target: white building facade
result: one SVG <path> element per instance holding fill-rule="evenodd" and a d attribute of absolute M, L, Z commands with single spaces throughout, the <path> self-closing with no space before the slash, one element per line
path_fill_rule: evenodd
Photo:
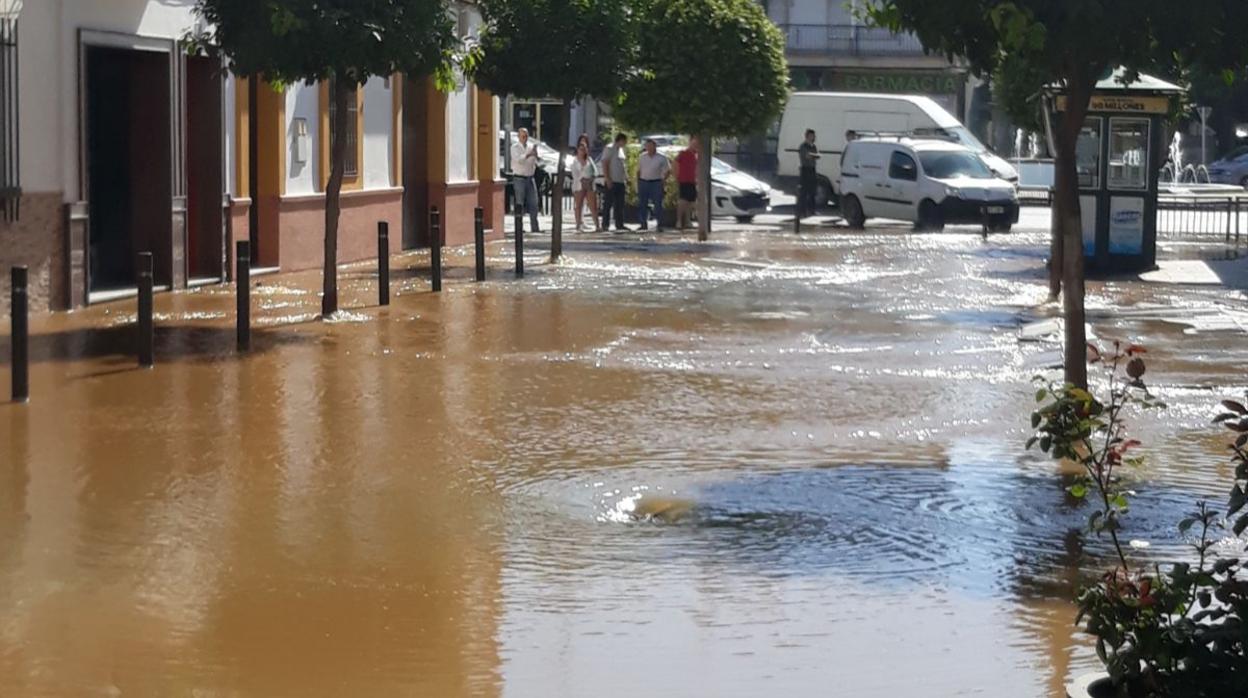
<path fill-rule="evenodd" d="M 869 0 L 765 0 L 768 14 L 786 35 L 786 54 L 790 65 L 795 89 L 823 91 L 889 92 L 926 95 L 960 118 L 965 119 L 969 99 L 967 73 L 965 68 L 938 55 L 926 55 L 918 39 L 909 35 L 897 35 L 883 29 L 866 25 L 860 14 Z"/>
<path fill-rule="evenodd" d="M 198 28 L 192 0 L 25 0 L 15 23 L 15 46 L 0 46 L 16 58 L 17 71 L 0 71 L 0 91 L 15 117 L 0 119 L 1 164 L 13 171 L 0 182 L 0 203 L 11 199 L 0 216 L 0 271 L 19 264 L 30 268 L 32 310 L 70 308 L 133 293 L 137 254 L 153 253 L 157 287 L 178 289 L 228 278 L 236 242 L 249 239 L 255 263 L 285 271 L 321 266 L 325 183 L 328 178 L 328 94 L 324 85 L 292 85 L 279 92 L 267 83 L 225 76 L 219 59 L 186 55 L 179 42 Z M 497 129 L 497 100 L 469 84 L 450 96 L 435 92 L 427 79 L 411 81 L 399 75 L 369 79 L 353 105 L 348 177 L 344 189 L 339 251 L 343 263 L 376 255 L 377 222 L 418 230 L 429 206 L 453 202 L 455 219 L 443 225 L 449 242 L 471 241 L 472 207 L 487 208 L 487 227 L 501 231 L 502 193 L 495 150 L 478 148 L 478 133 Z M 451 3 L 465 35 L 480 21 L 474 2 Z M 393 246 L 422 244 L 418 235 L 395 236 Z M 6 282 L 2 290 L 3 315 L 8 309 Z"/>

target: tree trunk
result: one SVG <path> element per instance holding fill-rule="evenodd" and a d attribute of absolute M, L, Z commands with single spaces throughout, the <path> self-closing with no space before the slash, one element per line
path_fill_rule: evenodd
<path fill-rule="evenodd" d="M 340 212 L 340 197 L 345 170 L 345 160 L 348 122 L 345 117 L 351 100 L 356 98 L 356 85 L 340 76 L 333 81 L 332 97 L 334 104 L 335 118 L 331 120 L 330 176 L 326 187 L 322 319 L 327 318 L 338 311 L 337 262 L 338 232 Z"/>
<path fill-rule="evenodd" d="M 711 165 L 714 151 L 711 133 L 704 133 L 699 135 L 697 208 L 698 222 L 698 240 L 702 242 L 708 241 L 711 230 L 711 214 L 712 192 Z"/>
<path fill-rule="evenodd" d="M 1063 308 L 1065 331 L 1064 366 L 1066 382 L 1081 388 L 1087 388 L 1087 348 L 1084 301 L 1085 281 L 1085 259 L 1083 243 L 1083 231 L 1076 160 L 1077 144 L 1090 104 L 1091 94 L 1095 84 L 1095 79 L 1080 80 L 1072 79 L 1069 83 L 1066 112 L 1061 115 L 1061 122 L 1057 130 L 1055 217 L 1061 223 L 1062 253 Z"/>
<path fill-rule="evenodd" d="M 566 155 L 568 148 L 568 136 L 571 119 L 571 99 L 564 99 L 560 107 L 561 119 L 561 127 L 556 136 L 556 142 L 554 146 L 559 156 L 555 180 L 553 184 L 551 238 L 551 262 L 558 261 L 562 254 L 563 205 L 565 194 L 564 184 L 566 173 Z"/>

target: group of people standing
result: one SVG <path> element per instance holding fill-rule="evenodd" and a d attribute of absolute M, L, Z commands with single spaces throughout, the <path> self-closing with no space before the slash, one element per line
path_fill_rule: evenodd
<path fill-rule="evenodd" d="M 590 152 L 589 135 L 582 134 L 578 139 L 570 170 L 577 232 L 585 231 L 583 212 L 588 204 L 594 233 L 610 229 L 613 218 L 615 232 L 631 231 L 625 224 L 628 136 L 620 133 L 605 149 L 600 161 L 595 161 Z M 637 216 L 640 230 L 648 230 L 652 210 L 657 223 L 656 230 L 661 231 L 664 214 L 663 202 L 667 182 L 674 171 L 670 159 L 658 152 L 656 140 L 646 139 L 639 157 L 637 176 L 638 209 Z M 511 150 L 516 224 L 516 230 L 523 233 L 523 213 L 529 213 L 532 231 L 540 232 L 537 220 L 538 201 L 534 177 L 537 166 L 537 151 L 526 129 L 521 128 Z M 679 190 L 677 213 L 677 228 L 685 230 L 692 222 L 692 213 L 697 196 L 698 142 L 695 136 L 675 159 L 675 172 Z M 603 178 L 601 207 L 596 183 L 599 176 Z"/>

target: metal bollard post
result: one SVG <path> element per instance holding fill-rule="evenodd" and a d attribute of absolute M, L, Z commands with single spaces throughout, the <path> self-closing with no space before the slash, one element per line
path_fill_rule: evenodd
<path fill-rule="evenodd" d="M 138 319 L 138 362 L 141 367 L 150 368 L 154 365 L 154 333 L 153 318 L 154 264 L 152 252 L 143 252 L 138 254 Z"/>
<path fill-rule="evenodd" d="M 803 201 L 802 194 L 802 187 L 799 181 L 797 192 L 797 198 L 794 210 L 794 234 L 801 234 L 801 221 Z"/>
<path fill-rule="evenodd" d="M 516 277 L 524 277 L 524 232 L 522 228 L 518 226 L 515 232 L 515 273 Z"/>
<path fill-rule="evenodd" d="M 11 269 L 11 391 L 12 401 L 16 403 L 26 403 L 29 398 L 29 329 L 28 306 L 28 269 L 24 266 L 16 266 Z"/>
<path fill-rule="evenodd" d="M 240 352 L 250 351 L 251 346 L 250 307 L 250 241 L 239 241 L 236 245 L 236 272 L 235 276 L 237 291 L 237 347 Z"/>
<path fill-rule="evenodd" d="M 485 243 L 484 226 L 484 210 L 480 207 L 476 207 L 474 211 L 474 232 L 476 271 L 476 279 L 479 283 L 486 280 L 486 274 Z"/>
<path fill-rule="evenodd" d="M 432 292 L 440 292 L 442 288 L 442 241 L 440 215 L 437 206 L 431 208 L 430 217 L 430 228 L 431 278 Z"/>
<path fill-rule="evenodd" d="M 390 268 L 389 259 L 390 249 L 389 245 L 388 222 L 381 220 L 378 224 L 378 262 L 379 284 L 378 290 L 380 306 L 388 306 L 390 302 Z"/>
<path fill-rule="evenodd" d="M 1227 214 L 1225 242 L 1230 244 L 1232 233 L 1232 220 L 1234 200 L 1228 197 L 1226 209 Z"/>

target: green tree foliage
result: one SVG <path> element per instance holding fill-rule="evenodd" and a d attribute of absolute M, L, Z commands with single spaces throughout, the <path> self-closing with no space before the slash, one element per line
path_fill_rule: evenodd
<path fill-rule="evenodd" d="M 1157 0 L 881 0 L 867 13 L 878 24 L 897 31 L 914 32 L 928 50 L 951 57 L 963 56 L 980 75 L 993 75 L 1010 83 L 1002 93 L 1007 109 L 1023 123 L 1034 122 L 1035 96 L 1051 85 L 1059 85 L 1070 98 L 1069 107 L 1053 125 L 1057 151 L 1055 230 L 1054 268 L 1061 269 L 1066 323 L 1066 377 L 1071 384 L 1087 386 L 1083 298 L 1084 262 L 1074 149 L 1097 81 L 1118 66 L 1124 66 L 1132 77 L 1137 71 L 1199 64 L 1216 71 L 1240 68 L 1248 61 L 1248 42 L 1243 41 L 1242 28 L 1248 25 L 1248 4 L 1242 0 L 1209 0 L 1196 4 Z"/>
<path fill-rule="evenodd" d="M 641 131 L 670 131 L 701 135 L 699 222 L 701 238 L 705 239 L 709 218 L 710 162 L 713 137 L 739 137 L 766 130 L 779 116 L 788 98 L 789 74 L 785 58 L 785 37 L 754 0 L 638 0 L 638 62 L 627 78 L 616 114 L 621 121 Z"/>
<path fill-rule="evenodd" d="M 1142 467 L 1141 442 L 1130 437 L 1127 414 L 1139 409 L 1165 409 L 1145 384 L 1144 348 L 1115 342 L 1111 350 L 1089 349 L 1091 363 L 1103 365 L 1102 399 L 1083 389 L 1038 378 L 1037 409 L 1031 417 L 1034 434 L 1027 443 L 1053 458 L 1082 467 L 1083 476 L 1066 490 L 1072 498 L 1089 502 L 1088 532 L 1110 541 L 1116 558 L 1112 568 L 1078 593 L 1078 623 L 1092 638 L 1113 686 L 1102 695 L 1129 697 L 1210 698 L 1248 695 L 1248 635 L 1244 631 L 1248 610 L 1248 568 L 1245 564 L 1242 536 L 1248 525 L 1248 407 L 1235 399 L 1222 402 L 1223 412 L 1214 420 L 1229 429 L 1233 471 L 1230 495 L 1225 510 L 1202 501 L 1177 524 L 1190 553 L 1172 563 L 1138 558 L 1123 543 L 1130 525 L 1130 501 L 1135 495 L 1127 473 Z"/>
<path fill-rule="evenodd" d="M 552 145 L 561 155 L 568 151 L 568 126 L 571 120 L 571 103 L 585 97 L 612 99 L 618 93 L 622 77 L 634 54 L 631 3 L 626 0 L 481 0 L 479 4 L 484 23 L 474 60 L 469 62 L 469 73 L 477 84 L 497 94 L 530 97 L 549 97 L 561 100 L 562 127 Z M 562 208 L 555 205 L 552 214 L 552 259 L 561 255 Z M 562 202 L 565 176 L 565 159 L 561 157 L 555 179 L 555 199 Z"/>
<path fill-rule="evenodd" d="M 206 35 L 195 37 L 193 43 L 202 48 L 223 52 L 236 75 L 257 76 L 276 84 L 332 80 L 331 98 L 338 114 L 345 113 L 358 88 L 372 76 L 438 74 L 445 85 L 457 44 L 454 23 L 446 0 L 197 0 L 197 10 L 211 28 Z M 341 189 L 345 167 L 346 119 L 335 119 L 331 136 L 331 173 L 326 193 L 323 317 L 337 312 L 337 239 Z"/>
<path fill-rule="evenodd" d="M 1181 75 L 1172 77 L 1190 85 L 1189 106 L 1207 106 L 1213 108 L 1207 125 L 1216 133 L 1220 150 L 1216 151 L 1210 148 L 1209 159 L 1213 160 L 1216 156 L 1223 155 L 1237 145 L 1236 126 L 1248 120 L 1248 68 L 1231 73 L 1205 70 L 1202 66 L 1195 66 Z M 1189 118 L 1200 122 L 1189 110 Z"/>

